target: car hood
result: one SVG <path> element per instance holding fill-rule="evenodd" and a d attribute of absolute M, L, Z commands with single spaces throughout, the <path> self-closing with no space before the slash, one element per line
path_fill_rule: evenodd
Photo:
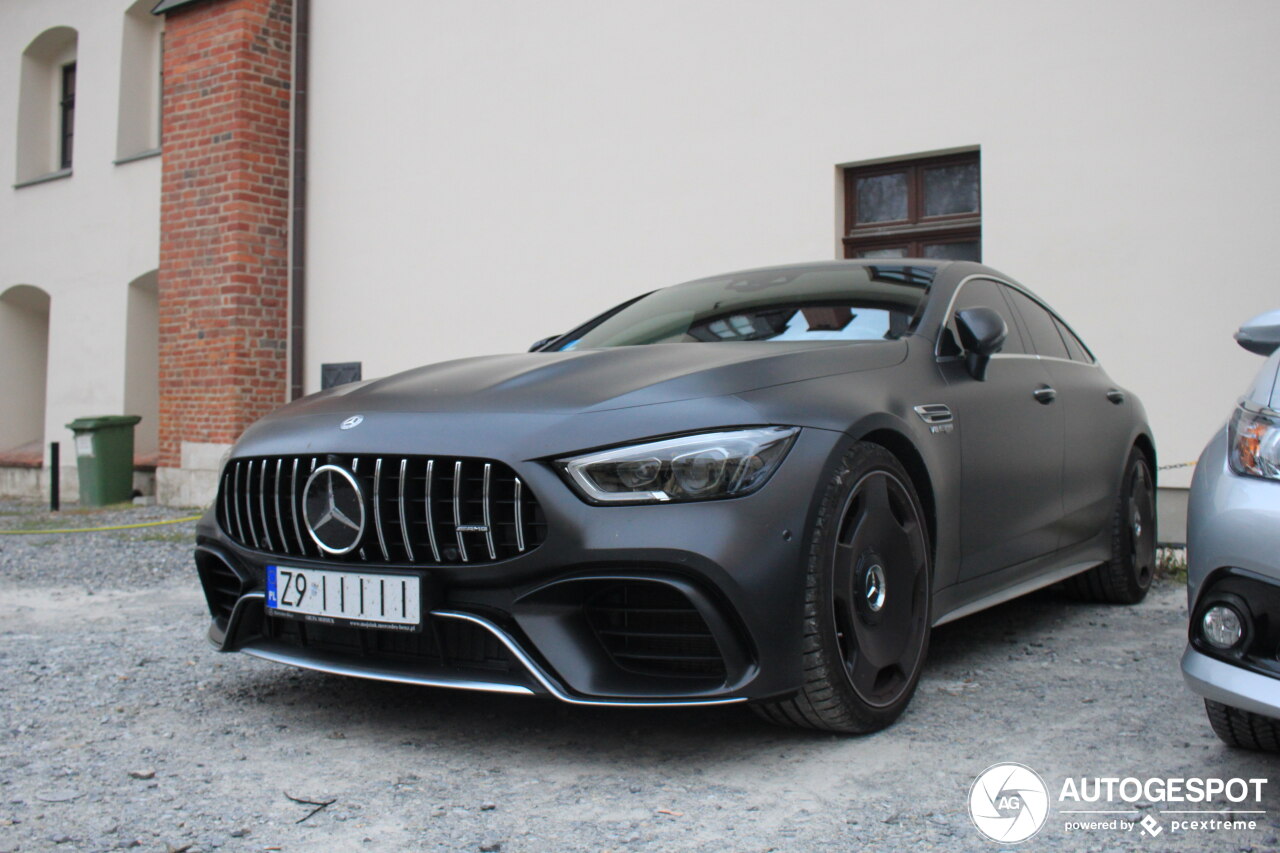
<path fill-rule="evenodd" d="M 632 438 L 719 427 L 772 422 L 739 394 L 816 378 L 888 368 L 906 359 L 908 342 L 777 344 L 741 343 L 656 345 L 551 353 L 529 353 L 470 358 L 427 366 L 380 379 L 342 386 L 296 401 L 253 424 L 238 441 L 235 456 L 328 452 L 372 453 L 428 451 L 439 455 L 486 456 L 500 446 L 512 458 L 532 458 L 550 453 L 608 445 Z M 803 411 L 790 413 L 788 423 L 806 425 Z M 340 426 L 353 415 L 362 415 L 357 425 Z"/>
<path fill-rule="evenodd" d="M 905 341 L 853 344 L 781 344 L 743 343 L 651 345 L 549 353 L 526 353 L 469 358 L 435 364 L 308 398 L 283 409 L 281 413 L 356 412 L 561 413 L 600 411 L 740 393 L 770 386 L 825 376 L 887 367 L 901 362 L 907 353 Z"/>

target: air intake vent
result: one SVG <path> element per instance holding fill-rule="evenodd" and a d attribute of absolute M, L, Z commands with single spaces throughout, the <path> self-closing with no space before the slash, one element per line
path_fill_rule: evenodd
<path fill-rule="evenodd" d="M 546 526 L 538 501 L 511 468 L 497 461 L 438 457 L 311 455 L 233 459 L 223 471 L 217 503 L 218 522 L 224 532 L 242 546 L 275 555 L 314 558 L 338 562 L 425 565 L 485 563 L 512 557 L 536 548 L 545 538 Z M 312 490 L 314 533 L 306 517 L 306 486 L 313 473 L 327 465 L 351 474 L 351 481 L 340 478 L 349 492 L 339 507 L 346 530 L 361 528 L 357 539 L 352 531 L 340 548 L 321 549 L 316 540 L 326 535 L 318 520 L 324 517 L 327 484 L 317 483 Z M 350 485 L 352 480 L 359 485 L 358 495 Z"/>
<path fill-rule="evenodd" d="M 620 668 L 635 673 L 657 676 L 724 679 L 726 672 L 724 660 L 710 629 L 700 613 L 684 594 L 667 584 L 642 581 L 626 581 L 607 588 L 590 599 L 585 606 L 587 618 L 609 655 Z"/>
<path fill-rule="evenodd" d="M 197 549 L 196 558 L 197 568 L 212 616 L 221 626 L 225 628 L 238 599 L 245 591 L 242 581 L 223 560 L 201 549 Z"/>

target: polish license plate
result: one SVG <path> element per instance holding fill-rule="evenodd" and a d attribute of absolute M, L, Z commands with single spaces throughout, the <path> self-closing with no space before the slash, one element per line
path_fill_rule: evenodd
<path fill-rule="evenodd" d="M 359 627 L 406 631 L 420 631 L 422 623 L 421 579 L 417 576 L 358 573 L 271 565 L 267 567 L 266 609 L 269 615 L 332 624 L 348 624 Z"/>

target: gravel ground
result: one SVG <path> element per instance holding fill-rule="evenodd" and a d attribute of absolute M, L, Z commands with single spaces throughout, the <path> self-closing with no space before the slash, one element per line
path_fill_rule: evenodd
<path fill-rule="evenodd" d="M 0 537 L 0 850 L 406 850 L 536 851 L 997 850 L 977 833 L 965 810 L 969 788 L 977 774 L 995 761 L 1021 761 L 1044 776 L 1053 800 L 1066 777 L 1270 777 L 1276 759 L 1226 748 L 1210 732 L 1200 704 L 1182 685 L 1177 664 L 1184 638 L 1184 590 L 1166 582 L 1134 609 L 1082 605 L 1045 592 L 937 630 L 917 698 L 899 724 L 872 737 L 850 738 L 776 729 L 740 708 L 660 711 L 573 708 L 542 701 L 341 679 L 214 652 L 204 640 L 207 616 L 190 561 L 191 522 L 127 532 Z M 1056 802 L 1043 831 L 1020 850 L 1276 850 L 1280 833 L 1280 795 L 1268 783 L 1255 828 L 1214 834 L 1168 830 L 1153 840 L 1134 831 L 1070 831 Z M 49 515 L 36 505 L 0 501 L 0 529 L 111 524 L 179 518 L 185 513 L 157 507 Z M 1139 803 L 1138 812 L 1168 821 L 1163 804 Z"/>

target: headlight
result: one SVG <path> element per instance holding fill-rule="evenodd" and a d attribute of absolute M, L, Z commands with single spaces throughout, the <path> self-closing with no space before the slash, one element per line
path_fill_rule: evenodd
<path fill-rule="evenodd" d="M 780 463 L 798 432 L 798 428 L 767 427 L 691 435 L 608 450 L 558 461 L 568 478 L 588 500 L 603 503 L 631 503 L 704 500 L 746 495 L 760 488 Z"/>
<path fill-rule="evenodd" d="M 1280 480 L 1280 416 L 1270 410 L 1257 408 L 1243 402 L 1237 409 L 1230 423 L 1229 432 L 1228 460 L 1232 470 L 1239 474 Z"/>

